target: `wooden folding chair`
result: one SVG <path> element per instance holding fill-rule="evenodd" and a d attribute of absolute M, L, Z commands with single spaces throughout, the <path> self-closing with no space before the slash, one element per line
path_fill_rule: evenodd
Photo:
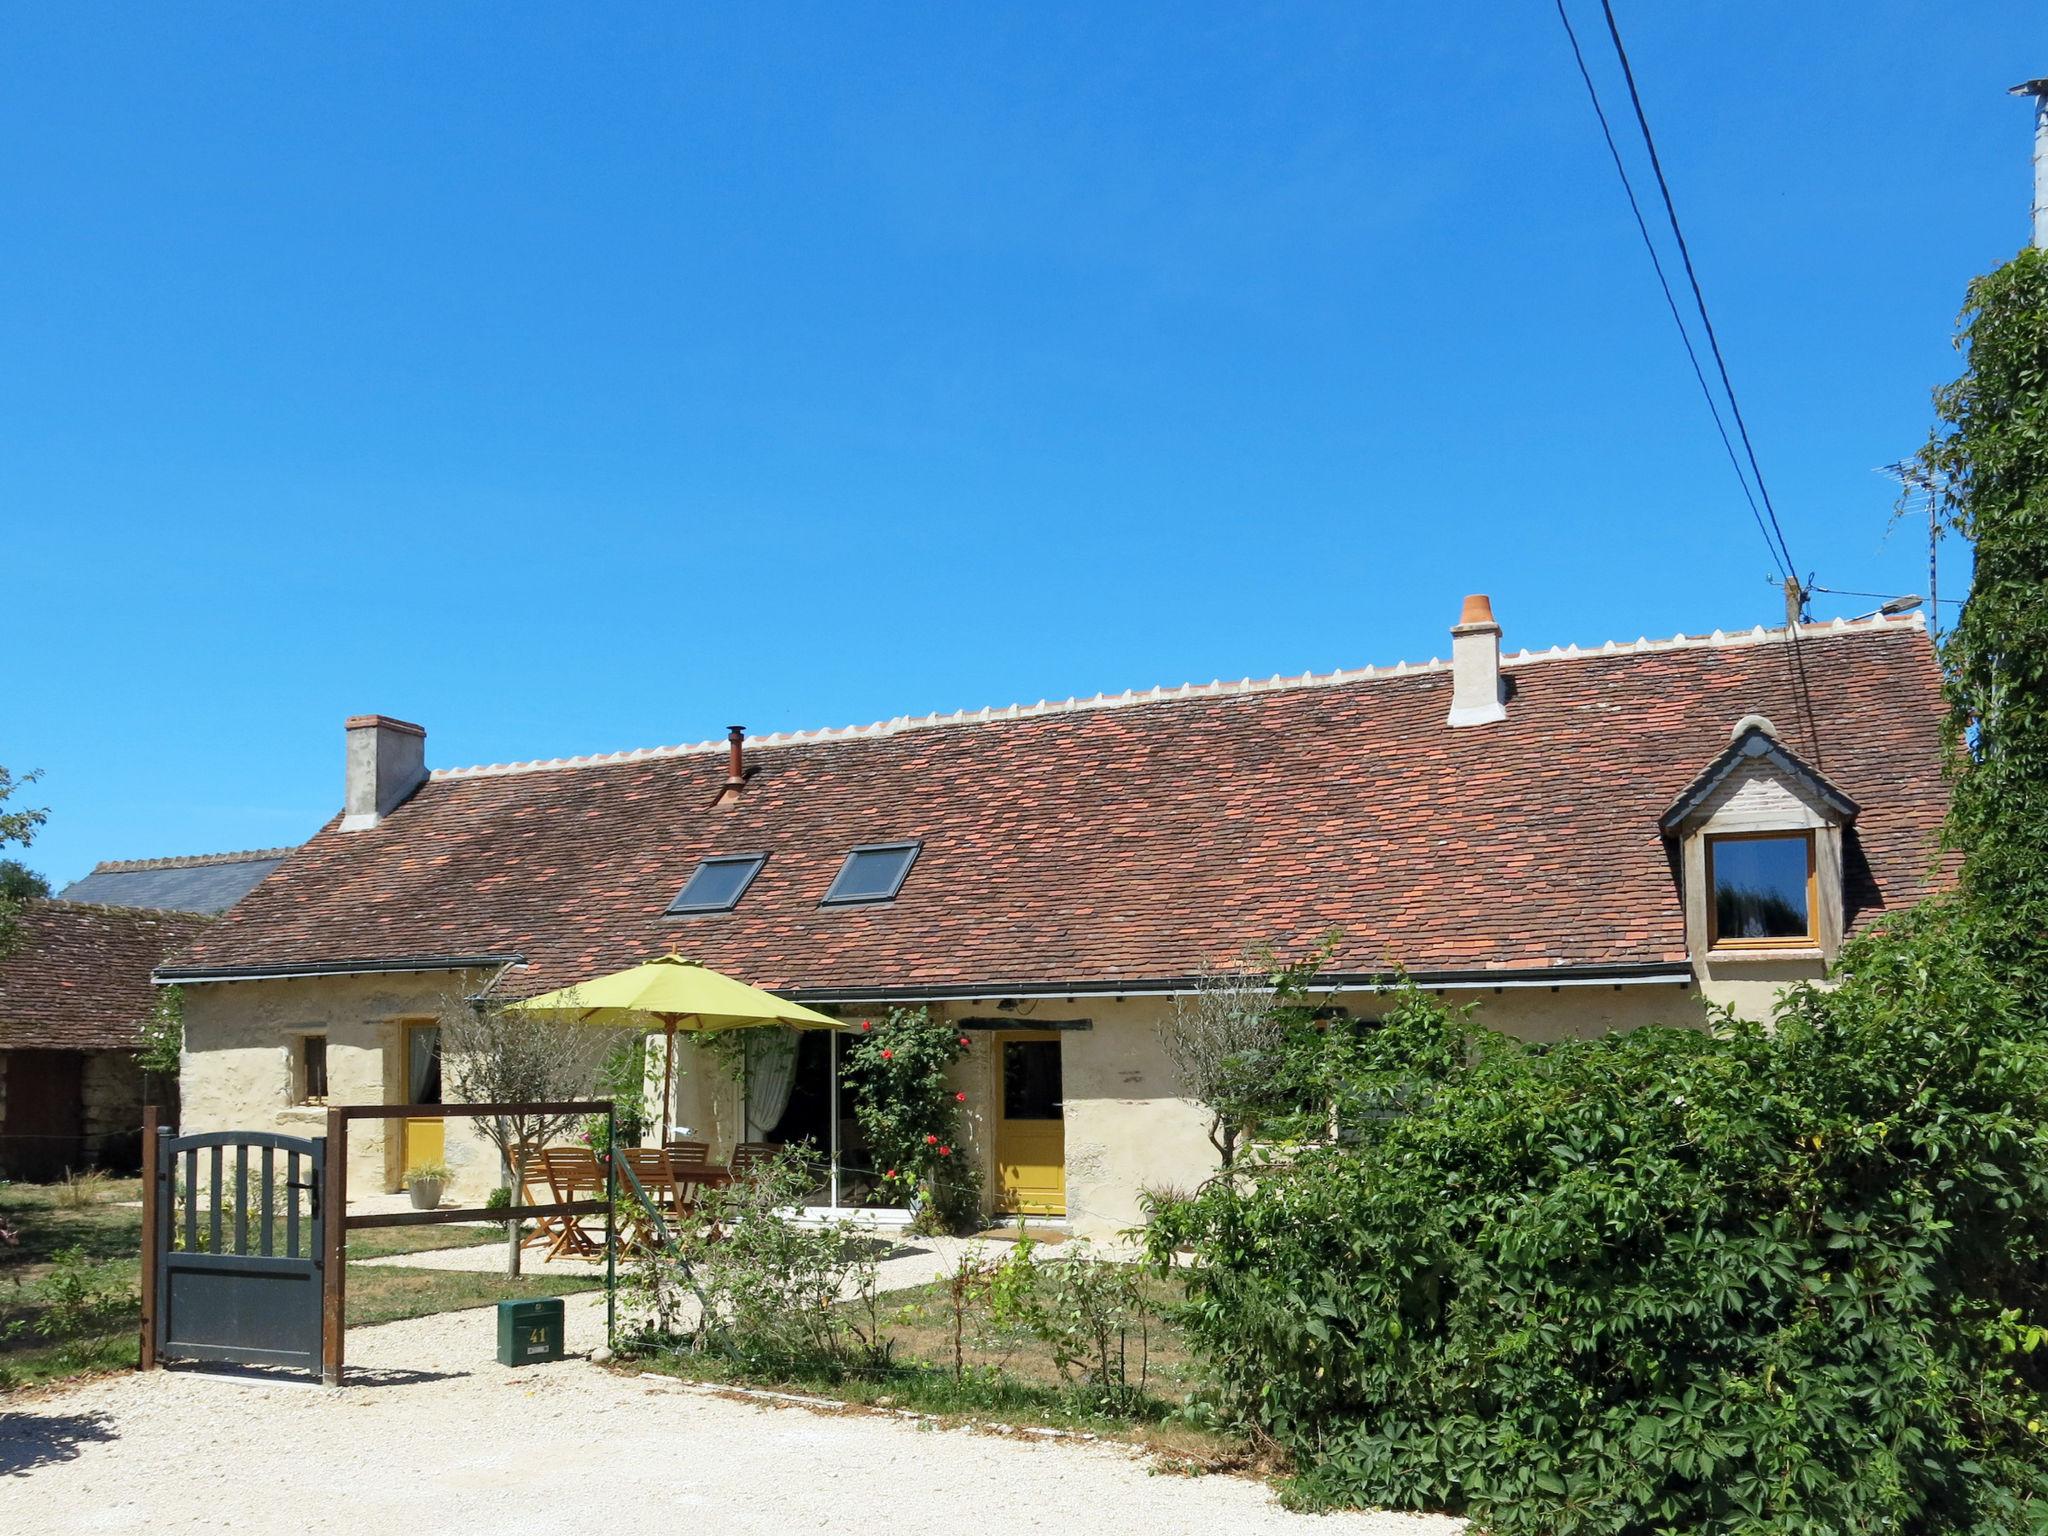
<path fill-rule="evenodd" d="M 546 1181 L 555 1203 L 564 1204 L 587 1199 L 603 1199 L 606 1188 L 606 1174 L 590 1148 L 558 1147 L 545 1149 L 536 1158 L 537 1170 Z M 602 1251 L 602 1245 L 585 1226 L 583 1217 L 565 1214 L 540 1219 L 552 1230 L 544 1262 L 563 1256 L 593 1257 Z"/>
<path fill-rule="evenodd" d="M 667 1220 L 676 1213 L 677 1185 L 665 1148 L 618 1148 L 618 1156 L 632 1172 L 647 1200 Z M 633 1247 L 644 1249 L 652 1246 L 653 1226 L 644 1209 L 627 1191 L 623 1197 L 620 1210 Z"/>
<path fill-rule="evenodd" d="M 665 1144 L 672 1167 L 699 1167 L 709 1165 L 709 1142 L 694 1140 L 672 1139 Z"/>
<path fill-rule="evenodd" d="M 731 1176 L 735 1179 L 746 1177 L 761 1165 L 774 1161 L 784 1149 L 774 1144 L 759 1142 L 749 1142 L 737 1145 L 734 1149 L 728 1165 Z"/>

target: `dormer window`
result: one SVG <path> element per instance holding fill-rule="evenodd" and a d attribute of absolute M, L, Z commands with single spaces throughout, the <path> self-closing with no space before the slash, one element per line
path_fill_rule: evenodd
<path fill-rule="evenodd" d="M 729 911 L 735 907 L 765 863 L 766 853 L 710 857 L 702 861 L 666 911 L 666 915 L 683 915 Z"/>
<path fill-rule="evenodd" d="M 826 905 L 874 904 L 895 899 L 922 846 L 918 841 L 859 846 L 850 851 L 821 902 Z"/>
<path fill-rule="evenodd" d="M 1818 945 L 1815 838 L 1812 831 L 1708 834 L 1705 839 L 1709 940 L 1711 947 L 1810 948 Z"/>
<path fill-rule="evenodd" d="M 1684 791 L 1660 820 L 1660 829 L 1677 849 L 1687 948 L 1701 979 L 1760 974 L 1760 969 L 1806 966 L 1821 974 L 1837 954 L 1850 919 L 1844 900 L 1844 851 L 1858 808 L 1848 796 L 1779 742 L 1770 720 L 1753 714 L 1737 722 L 1730 745 Z"/>

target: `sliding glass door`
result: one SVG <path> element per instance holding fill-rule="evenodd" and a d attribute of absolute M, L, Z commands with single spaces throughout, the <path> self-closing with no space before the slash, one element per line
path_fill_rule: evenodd
<path fill-rule="evenodd" d="M 899 1210 L 881 1190 L 881 1176 L 854 1111 L 859 1086 L 849 1074 L 840 1036 L 837 1031 L 758 1029 L 747 1031 L 743 1140 L 804 1148 L 819 1175 L 811 1197 L 818 1208 L 854 1211 Z"/>

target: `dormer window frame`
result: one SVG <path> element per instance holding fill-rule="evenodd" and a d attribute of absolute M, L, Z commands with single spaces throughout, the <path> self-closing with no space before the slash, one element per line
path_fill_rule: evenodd
<path fill-rule="evenodd" d="M 1819 829 L 1809 826 L 1788 826 L 1782 829 L 1702 830 L 1703 872 L 1701 887 L 1709 954 L 1736 951 L 1811 951 L 1823 948 Z M 1806 931 L 1795 935 L 1756 937 L 1722 934 L 1719 927 L 1720 893 L 1715 867 L 1716 848 L 1730 843 L 1798 840 L 1804 848 L 1806 867 L 1804 885 Z"/>
<path fill-rule="evenodd" d="M 1687 951 L 1703 979 L 1719 967 L 1741 970 L 1785 962 L 1830 964 L 1840 949 L 1847 923 L 1843 874 L 1845 840 L 1859 811 L 1853 799 L 1778 742 L 1773 726 L 1760 715 L 1741 720 L 1728 747 L 1697 776 L 1659 820 L 1661 830 L 1675 845 Z M 1747 838 L 1786 838 L 1803 835 L 1808 848 L 1807 933 L 1750 939 L 1720 933 L 1710 851 L 1716 843 Z"/>

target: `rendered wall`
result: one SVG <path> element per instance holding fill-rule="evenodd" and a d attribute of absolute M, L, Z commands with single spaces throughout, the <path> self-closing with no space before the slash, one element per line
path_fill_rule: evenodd
<path fill-rule="evenodd" d="M 193 985 L 184 987 L 185 1046 L 181 1066 L 181 1132 L 253 1129 L 306 1137 L 325 1135 L 325 1107 L 293 1104 L 293 1054 L 298 1038 L 309 1033 L 325 1033 L 330 1104 L 404 1103 L 404 1026 L 409 1021 L 430 1021 L 450 994 L 475 990 L 485 978 L 441 974 L 320 978 Z M 400 1122 L 369 1120 L 351 1123 L 349 1176 L 352 1194 L 396 1190 L 403 1172 Z M 454 1177 L 451 1189 L 459 1198 L 482 1198 L 498 1181 L 496 1152 L 468 1122 L 447 1121 L 446 1155 Z"/>
<path fill-rule="evenodd" d="M 221 984 L 187 987 L 183 1126 L 187 1130 L 250 1128 L 316 1136 L 325 1130 L 322 1109 L 291 1105 L 291 1040 L 308 1030 L 326 1033 L 331 1102 L 402 1102 L 405 1020 L 431 1016 L 451 988 L 450 978 L 399 976 Z M 942 1009 L 951 1021 L 995 1018 L 1021 1030 L 1086 1020 L 1090 1026 L 1061 1032 L 1069 1224 L 1084 1235 L 1109 1239 L 1141 1219 L 1141 1193 L 1150 1188 L 1189 1188 L 1216 1166 L 1203 1111 L 1178 1096 L 1157 1030 L 1172 1006 L 1166 999 L 1025 1000 L 1006 1010 L 989 1001 Z M 1486 1024 L 1534 1041 L 1586 1037 L 1654 1022 L 1695 1027 L 1706 1019 L 1701 994 L 1688 986 L 1658 985 L 1452 990 L 1446 1000 L 1476 1003 Z M 676 1118 L 723 1158 L 741 1135 L 741 1092 L 717 1063 L 685 1040 L 677 1050 Z M 992 1121 L 997 1063 L 988 1032 L 979 1028 L 955 1079 L 969 1095 L 967 1155 L 976 1159 L 993 1194 Z M 397 1189 L 401 1171 L 397 1123 L 369 1121 L 352 1126 L 350 1176 L 354 1191 Z M 479 1200 L 498 1180 L 495 1152 L 466 1122 L 448 1121 L 448 1159 L 455 1171 L 454 1198 Z M 1341 1000 L 1361 1012 L 1382 1005 L 1360 993 Z M 656 1036 L 649 1070 L 658 1088 L 662 1049 Z M 473 989 L 482 977 L 455 984 Z"/>

